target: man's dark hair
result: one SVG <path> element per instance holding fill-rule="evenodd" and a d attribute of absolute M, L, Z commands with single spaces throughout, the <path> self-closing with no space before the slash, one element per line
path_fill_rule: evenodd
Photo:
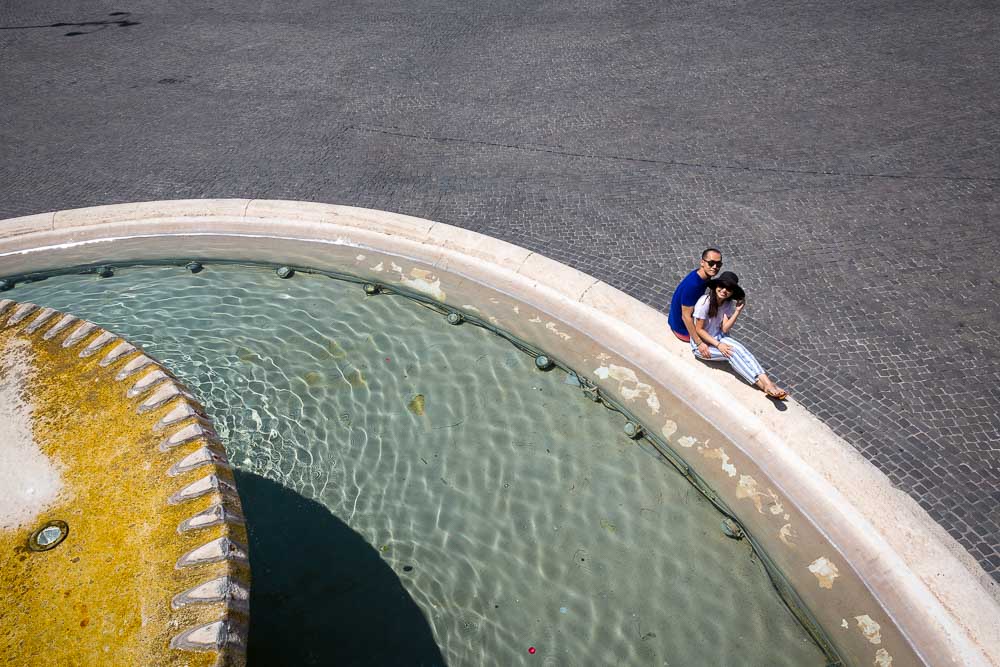
<path fill-rule="evenodd" d="M 705 249 L 702 254 L 701 257 L 702 259 L 706 259 L 707 254 L 714 252 L 720 255 L 721 256 L 722 254 L 720 250 L 716 248 L 712 247 L 708 247 L 710 248 Z"/>

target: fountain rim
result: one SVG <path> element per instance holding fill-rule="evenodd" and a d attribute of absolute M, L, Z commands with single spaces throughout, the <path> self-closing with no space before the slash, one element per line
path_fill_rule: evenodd
<path fill-rule="evenodd" d="M 687 346 L 669 335 L 663 314 L 598 279 L 536 253 L 495 238 L 439 222 L 384 211 L 298 201 L 246 199 L 204 199 L 127 203 L 50 212 L 0 221 L 0 261 L 30 262 L 49 249 L 134 238 L 185 235 L 286 240 L 367 248 L 419 262 L 531 303 L 556 319 L 582 329 L 599 344 L 613 350 L 642 349 L 629 360 L 726 435 L 757 464 L 770 483 L 811 520 L 864 583 L 916 653 L 928 664 L 1000 665 L 1000 642 L 992 623 L 1000 614 L 997 586 L 966 551 L 920 507 L 850 445 L 793 400 L 784 413 L 765 409 L 760 395 L 728 375 L 711 369 L 693 359 Z"/>

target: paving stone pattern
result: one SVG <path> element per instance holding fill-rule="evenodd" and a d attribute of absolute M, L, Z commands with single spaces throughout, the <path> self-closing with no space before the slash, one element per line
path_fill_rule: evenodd
<path fill-rule="evenodd" d="M 913 497 L 1000 581 L 1000 384 L 997 272 L 1000 171 L 1000 27 L 994 2 L 861 1 L 753 3 L 717 0 L 696 3 L 419 0 L 412 2 L 291 0 L 287 2 L 38 2 L 0 4 L 0 217 L 135 200 L 214 197 L 286 198 L 356 205 L 426 217 L 503 238 L 572 265 L 661 309 L 704 245 L 718 244 L 747 287 L 749 306 L 737 333 L 795 396 Z"/>

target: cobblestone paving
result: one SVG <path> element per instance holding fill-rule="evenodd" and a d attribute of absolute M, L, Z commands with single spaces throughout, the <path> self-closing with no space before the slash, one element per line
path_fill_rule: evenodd
<path fill-rule="evenodd" d="M 0 4 L 0 217 L 105 203 L 176 198 L 225 197 L 287 198 L 349 204 L 422 216 L 500 237 L 573 265 L 661 309 L 704 245 L 718 244 L 749 290 L 749 306 L 739 334 L 801 401 L 913 497 L 1000 581 L 1000 382 L 997 271 L 1000 170 L 1000 25 L 993 2 L 736 2 L 476 2 L 441 0 L 350 2 L 98 2 L 38 2 Z"/>

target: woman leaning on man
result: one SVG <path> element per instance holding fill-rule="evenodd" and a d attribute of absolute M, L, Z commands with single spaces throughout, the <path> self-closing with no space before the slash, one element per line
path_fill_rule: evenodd
<path fill-rule="evenodd" d="M 704 361 L 727 361 L 736 372 L 748 382 L 764 391 L 769 397 L 779 400 L 786 400 L 788 392 L 775 384 L 766 374 L 763 368 L 745 346 L 729 334 L 745 306 L 745 291 L 738 285 L 739 277 L 732 272 L 727 271 L 708 282 L 706 292 L 696 303 L 693 310 L 693 317 L 698 337 L 708 345 L 708 358 L 701 355 L 692 335 L 690 343 L 695 357 Z"/>

